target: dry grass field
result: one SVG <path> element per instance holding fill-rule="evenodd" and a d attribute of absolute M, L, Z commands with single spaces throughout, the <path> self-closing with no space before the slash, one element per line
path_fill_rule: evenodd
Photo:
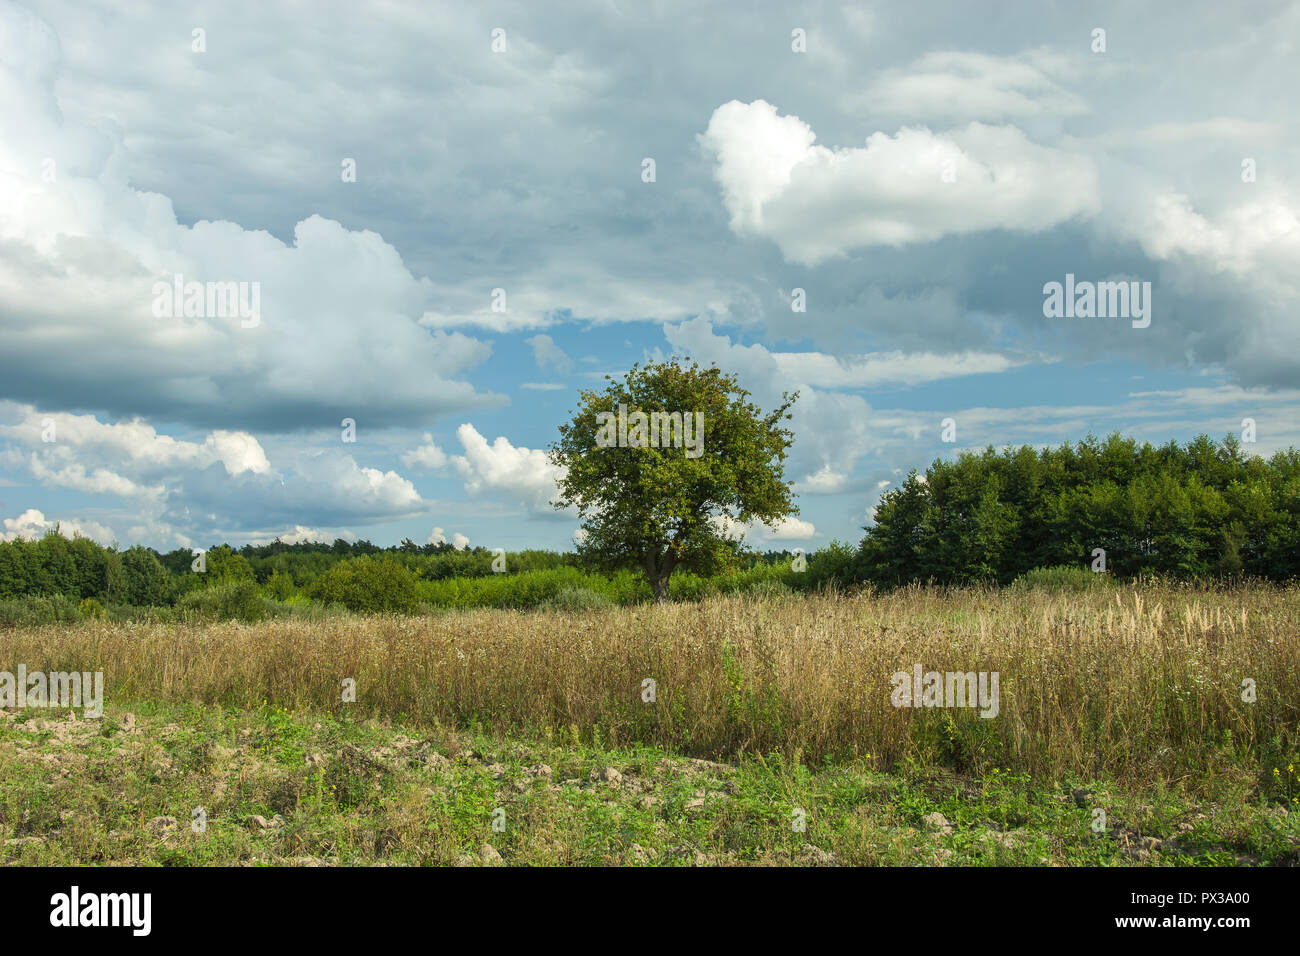
<path fill-rule="evenodd" d="M 1075 592 L 908 589 L 885 595 L 740 597 L 582 612 L 454 612 L 422 617 L 347 617 L 185 626 L 104 624 L 0 632 L 0 669 L 103 671 L 106 715 L 101 722 L 11 710 L 0 724 L 0 823 L 9 851 L 27 861 L 212 861 L 466 862 L 494 841 L 516 862 L 1094 862 L 1184 860 L 1294 862 L 1300 842 L 1300 591 L 1248 587 L 1229 591 L 1117 586 Z M 895 707 L 890 675 L 919 665 L 926 671 L 995 672 L 1001 677 L 997 716 L 983 719 L 976 709 Z M 192 805 L 205 807 L 214 832 L 239 835 L 199 850 L 185 826 Z M 1111 819 L 1095 838 L 1096 794 L 1106 794 Z M 1207 826 L 1198 852 L 1188 842 L 1157 844 Z M 789 816 L 802 808 L 813 816 L 807 832 L 790 829 Z M 493 831 L 492 812 L 509 804 L 510 830 Z M 1017 857 L 1000 834 L 1016 832 Z"/>
<path fill-rule="evenodd" d="M 185 626 L 88 623 L 78 627 L 0 633 L 0 661 L 25 662 L 29 671 L 104 671 L 107 702 L 145 700 L 343 711 L 422 724 L 475 724 L 494 731 L 572 734 L 585 741 L 655 744 L 693 756 L 723 758 L 779 748 L 814 760 L 872 754 L 889 766 L 908 757 L 978 771 L 994 764 L 1046 775 L 1101 772 L 1138 778 L 1206 769 L 1223 755 L 1260 754 L 1293 739 L 1300 719 L 1300 592 L 1275 588 L 1224 592 L 1123 588 L 1063 593 L 915 589 L 882 596 L 742 598 L 575 613 L 476 611 L 421 617 L 355 617 Z M 890 675 L 920 663 L 925 670 L 999 672 L 1001 701 L 997 717 L 985 720 L 973 710 L 892 707 Z M 356 681 L 356 702 L 342 703 L 343 681 Z M 642 699 L 645 679 L 655 681 L 655 702 Z M 1255 701 L 1242 700 L 1245 680 L 1255 684 Z"/>

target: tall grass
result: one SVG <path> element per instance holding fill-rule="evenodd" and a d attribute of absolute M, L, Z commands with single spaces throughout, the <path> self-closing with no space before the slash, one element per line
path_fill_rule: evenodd
<path fill-rule="evenodd" d="M 0 670 L 103 670 L 108 703 L 146 699 L 330 709 L 357 716 L 387 715 L 429 725 L 441 722 L 621 743 L 648 741 L 701 757 L 780 749 L 814 759 L 871 753 L 884 767 L 911 760 L 975 771 L 998 765 L 1046 775 L 1103 772 L 1127 779 L 1250 772 L 1296 755 L 1300 702 L 1300 590 L 1247 587 L 1219 592 L 1160 585 L 1071 592 L 908 588 L 887 594 L 718 596 L 691 603 L 567 611 L 465 610 L 425 616 L 349 616 L 212 624 L 136 624 L 92 619 L 71 627 L 22 628 L 0 633 Z M 928 671 L 998 671 L 1001 695 L 999 716 L 987 720 L 971 710 L 893 708 L 890 677 L 919 663 Z M 339 702 L 345 677 L 357 681 L 356 703 Z M 655 702 L 642 700 L 647 678 L 654 681 Z M 1253 681 L 1255 701 L 1242 700 L 1246 680 Z"/>

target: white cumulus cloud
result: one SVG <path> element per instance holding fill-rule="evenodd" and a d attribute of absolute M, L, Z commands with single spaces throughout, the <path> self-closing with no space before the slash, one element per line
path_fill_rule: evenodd
<path fill-rule="evenodd" d="M 815 144 L 814 130 L 796 116 L 781 116 L 774 105 L 759 99 L 749 104 L 734 100 L 716 108 L 700 144 L 716 160 L 715 173 L 735 233 L 774 240 L 789 261 L 810 265 L 868 246 L 894 246 L 995 229 L 1038 232 L 1096 211 L 1099 204 L 1097 171 L 1087 156 L 1034 144 L 1017 127 L 976 123 L 943 133 L 905 127 L 892 136 L 882 132 L 871 133 L 863 147 L 826 148 Z"/>
<path fill-rule="evenodd" d="M 557 483 L 564 473 L 551 462 L 545 450 L 513 445 L 505 436 L 499 436 L 491 443 L 467 422 L 457 429 L 457 436 L 464 449 L 464 454 L 452 458 L 455 467 L 464 479 L 464 487 L 472 495 L 488 492 L 502 492 L 516 499 L 534 513 L 553 513 L 549 503 L 557 495 Z"/>

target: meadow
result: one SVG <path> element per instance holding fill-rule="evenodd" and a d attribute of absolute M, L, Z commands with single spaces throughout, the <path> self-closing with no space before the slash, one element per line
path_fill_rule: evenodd
<path fill-rule="evenodd" d="M 247 622 L 156 623 L 102 619 L 0 631 L 0 662 L 25 663 L 28 671 L 103 671 L 106 715 L 96 722 L 71 711 L 9 710 L 0 721 L 0 837 L 12 862 L 260 863 L 894 863 L 957 864 L 1296 863 L 1300 856 L 1300 589 L 1270 585 L 1100 584 L 1096 587 L 906 588 L 890 591 L 710 595 L 697 602 L 545 610 L 429 609 L 418 615 L 310 614 Z M 995 718 L 974 708 L 894 707 L 890 676 L 920 664 L 926 671 L 997 672 L 1001 696 Z M 202 807 L 205 828 L 195 831 L 191 814 Z"/>

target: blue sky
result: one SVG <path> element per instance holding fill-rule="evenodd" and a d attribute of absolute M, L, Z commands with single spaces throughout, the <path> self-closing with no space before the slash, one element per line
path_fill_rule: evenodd
<path fill-rule="evenodd" d="M 856 541 L 881 493 L 934 458 L 988 445 L 1053 444 L 1117 430 L 1154 443 L 1236 433 L 1253 418 L 1258 454 L 1300 444 L 1300 142 L 1291 104 L 1300 13 L 1295 4 L 1006 4 L 993 13 L 964 3 L 728 5 L 579 3 L 548 11 L 526 3 L 188 7 L 0 0 L 0 524 L 0 536 L 36 535 L 55 525 L 105 541 L 167 548 L 275 539 L 451 540 L 489 547 L 570 547 L 577 520 L 549 507 L 556 476 L 544 453 L 582 389 L 644 361 L 681 354 L 734 372 L 765 408 L 798 389 L 787 477 L 797 484 L 799 517 L 746 535 L 757 547 L 818 547 L 833 539 Z M 1151 320 L 1046 317 L 1043 287 L 1070 274 L 1081 281 L 1151 283 Z M 157 314 L 155 282 L 256 282 L 259 316 Z M 356 442 L 342 441 L 342 419 L 356 420 Z M 956 421 L 956 441 L 941 441 L 942 419 Z"/>

